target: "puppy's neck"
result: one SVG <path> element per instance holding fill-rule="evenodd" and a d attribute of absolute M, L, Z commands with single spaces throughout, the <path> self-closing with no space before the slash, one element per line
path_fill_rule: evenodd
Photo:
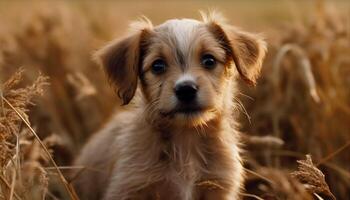
<path fill-rule="evenodd" d="M 218 115 L 214 118 L 204 124 L 200 124 L 195 126 L 173 124 L 165 121 L 161 121 L 165 123 L 158 123 L 148 124 L 153 127 L 155 131 L 159 132 L 161 134 L 161 138 L 165 140 L 168 140 L 172 138 L 174 134 L 189 133 L 193 133 L 193 135 L 201 137 L 212 136 L 216 136 L 211 134 L 213 133 L 217 133 L 225 127 L 225 129 L 227 129 L 226 127 L 232 127 L 230 123 L 232 121 L 232 117 L 228 116 L 226 113 L 224 117 L 224 113 Z M 148 123 L 150 122 L 145 122 Z"/>

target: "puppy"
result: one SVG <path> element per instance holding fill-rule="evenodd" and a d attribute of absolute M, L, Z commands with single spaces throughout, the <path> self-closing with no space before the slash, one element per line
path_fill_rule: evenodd
<path fill-rule="evenodd" d="M 145 200 L 159 199 L 164 200 L 234 200 L 238 198 L 244 175 L 240 156 L 239 133 L 236 129 L 234 96 L 237 92 L 236 77 L 240 77 L 249 84 L 255 85 L 266 50 L 265 42 L 257 35 L 247 33 L 227 24 L 218 13 L 202 14 L 202 21 L 190 19 L 173 19 L 154 27 L 148 19 L 133 24 L 133 31 L 123 38 L 111 42 L 96 53 L 95 58 L 104 69 L 110 80 L 116 88 L 119 97 L 125 105 L 131 103 L 126 109 L 117 113 L 108 125 L 93 137 L 83 150 L 75 164 L 87 168 L 77 179 L 75 185 L 78 193 L 83 200 Z"/>

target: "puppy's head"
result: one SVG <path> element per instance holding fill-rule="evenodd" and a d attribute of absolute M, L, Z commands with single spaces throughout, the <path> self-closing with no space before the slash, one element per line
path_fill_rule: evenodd
<path fill-rule="evenodd" d="M 234 77 L 238 74 L 246 83 L 254 85 L 259 74 L 262 62 L 266 52 L 265 42 L 258 36 L 244 32 L 226 24 L 217 14 L 203 15 L 203 21 L 188 19 L 176 19 L 167 21 L 159 26 L 153 27 L 149 21 L 145 23 L 139 23 L 136 30 L 124 38 L 112 42 L 97 52 L 96 57 L 117 89 L 118 93 L 124 104 L 128 104 L 132 99 L 139 84 L 151 117 L 155 121 L 166 121 L 173 124 L 191 126 L 204 124 L 230 109 L 234 91 Z"/>

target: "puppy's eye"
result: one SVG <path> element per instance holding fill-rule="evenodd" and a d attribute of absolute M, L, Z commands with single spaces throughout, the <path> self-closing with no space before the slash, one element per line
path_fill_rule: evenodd
<path fill-rule="evenodd" d="M 208 69 L 212 69 L 215 68 L 216 64 L 216 60 L 213 55 L 209 54 L 204 54 L 206 55 L 203 55 L 201 59 L 201 63 L 204 67 Z"/>
<path fill-rule="evenodd" d="M 152 69 L 151 69 L 154 74 L 161 74 L 165 72 L 166 70 L 166 63 L 165 61 L 161 59 L 159 59 L 155 60 L 152 64 Z"/>

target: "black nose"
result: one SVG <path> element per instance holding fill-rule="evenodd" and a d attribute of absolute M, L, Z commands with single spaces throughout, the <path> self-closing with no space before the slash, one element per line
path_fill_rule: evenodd
<path fill-rule="evenodd" d="M 195 83 L 191 81 L 186 81 L 181 83 L 180 83 L 175 86 L 175 92 L 176 96 L 181 102 L 188 103 L 194 100 L 195 100 L 197 92 L 197 87 Z"/>

